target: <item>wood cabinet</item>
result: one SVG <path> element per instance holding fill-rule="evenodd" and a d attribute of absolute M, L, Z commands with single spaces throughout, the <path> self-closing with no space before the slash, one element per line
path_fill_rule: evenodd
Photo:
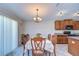
<path fill-rule="evenodd" d="M 60 44 L 67 44 L 68 42 L 67 35 L 57 35 L 57 43 Z"/>
<path fill-rule="evenodd" d="M 73 39 L 74 38 L 69 38 L 68 41 L 68 52 L 74 56 L 79 56 L 79 40 Z"/>
<path fill-rule="evenodd" d="M 65 30 L 65 27 L 68 25 L 72 25 L 73 26 L 73 30 L 79 30 L 79 21 L 75 21 L 71 19 L 65 19 L 63 20 L 56 20 L 55 23 L 55 29 L 58 30 Z"/>
<path fill-rule="evenodd" d="M 53 43 L 62 44 L 67 44 L 68 42 L 68 40 L 67 35 L 55 35 L 53 36 L 52 37 L 52 41 Z"/>
<path fill-rule="evenodd" d="M 61 27 L 60 25 L 62 31 L 63 29 L 64 31 L 64 23 L 65 22 L 61 21 Z"/>
<path fill-rule="evenodd" d="M 69 25 L 73 25 L 73 20 L 71 19 L 64 19 L 64 26 Z"/>
<path fill-rule="evenodd" d="M 55 29 L 58 30 L 62 30 L 63 28 L 63 21 L 59 20 L 55 21 Z"/>
<path fill-rule="evenodd" d="M 61 28 L 60 29 L 61 21 L 55 21 L 55 28 L 56 30 L 60 30 Z"/>
<path fill-rule="evenodd" d="M 79 21 L 75 21 L 74 24 L 74 30 L 79 30 Z"/>

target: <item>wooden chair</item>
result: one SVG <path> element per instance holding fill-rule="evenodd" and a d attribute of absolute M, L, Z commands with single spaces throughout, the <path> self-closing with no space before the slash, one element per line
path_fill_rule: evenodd
<path fill-rule="evenodd" d="M 58 38 L 54 35 L 52 35 L 52 41 L 51 39 L 53 46 L 54 44 L 54 56 L 56 56 L 56 46 L 57 40 L 56 39 Z"/>
<path fill-rule="evenodd" d="M 20 39 L 22 39 L 23 51 L 23 57 L 25 53 L 24 50 L 25 52 L 25 45 L 29 39 L 30 35 L 29 37 L 29 34 L 25 35 L 26 34 L 22 34 L 22 38 Z M 29 49 L 28 51 L 28 56 L 29 54 Z"/>
<path fill-rule="evenodd" d="M 37 37 L 39 38 L 34 38 L 31 40 L 32 48 L 32 55 L 35 56 L 44 56 L 44 52 L 45 42 L 45 38 Z"/>
<path fill-rule="evenodd" d="M 50 34 L 48 34 L 48 40 L 52 41 L 50 40 L 52 40 L 52 35 Z M 46 56 L 49 52 L 49 56 L 52 54 L 48 51 L 45 51 Z"/>

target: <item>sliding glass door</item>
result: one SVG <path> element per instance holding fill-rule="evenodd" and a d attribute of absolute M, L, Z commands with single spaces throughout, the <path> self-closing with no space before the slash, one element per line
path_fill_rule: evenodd
<path fill-rule="evenodd" d="M 12 50 L 14 50 L 18 45 L 18 23 L 13 20 L 12 21 Z"/>
<path fill-rule="evenodd" d="M 4 16 L 0 16 L 0 55 L 6 55 L 14 50 L 18 45 L 18 25 L 17 21 L 14 20 Z"/>
<path fill-rule="evenodd" d="M 0 55 L 4 55 L 3 52 L 4 47 L 3 49 L 3 42 L 4 44 L 3 40 L 4 42 L 3 31 L 4 33 L 3 28 L 3 21 L 4 21 L 2 16 L 0 14 Z"/>
<path fill-rule="evenodd" d="M 6 17 L 4 17 L 4 55 L 6 55 L 6 54 L 11 52 L 12 48 L 11 50 L 12 46 L 12 24 L 11 19 L 10 19 Z"/>

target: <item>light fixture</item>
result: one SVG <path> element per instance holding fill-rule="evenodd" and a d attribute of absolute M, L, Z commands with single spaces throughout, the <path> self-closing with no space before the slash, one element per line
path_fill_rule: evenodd
<path fill-rule="evenodd" d="M 74 16 L 79 16 L 79 12 L 77 12 L 72 15 Z"/>
<path fill-rule="evenodd" d="M 37 23 L 38 23 L 42 21 L 42 18 L 38 16 L 38 13 L 39 9 L 36 9 L 36 13 L 37 12 L 35 17 L 32 19 Z"/>
<path fill-rule="evenodd" d="M 63 16 L 64 15 L 64 11 L 59 11 L 57 15 L 58 16 Z"/>

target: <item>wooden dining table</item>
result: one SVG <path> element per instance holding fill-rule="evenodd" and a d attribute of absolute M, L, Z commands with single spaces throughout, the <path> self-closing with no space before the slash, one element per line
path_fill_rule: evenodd
<path fill-rule="evenodd" d="M 46 39 L 45 38 L 46 43 L 45 44 L 44 50 L 50 52 L 50 55 L 53 55 L 54 53 L 54 46 L 50 40 Z M 29 40 L 28 41 L 25 45 L 25 48 L 24 53 L 28 52 L 30 50 L 32 50 L 31 39 Z M 28 53 L 28 54 L 29 54 L 30 53 Z"/>

